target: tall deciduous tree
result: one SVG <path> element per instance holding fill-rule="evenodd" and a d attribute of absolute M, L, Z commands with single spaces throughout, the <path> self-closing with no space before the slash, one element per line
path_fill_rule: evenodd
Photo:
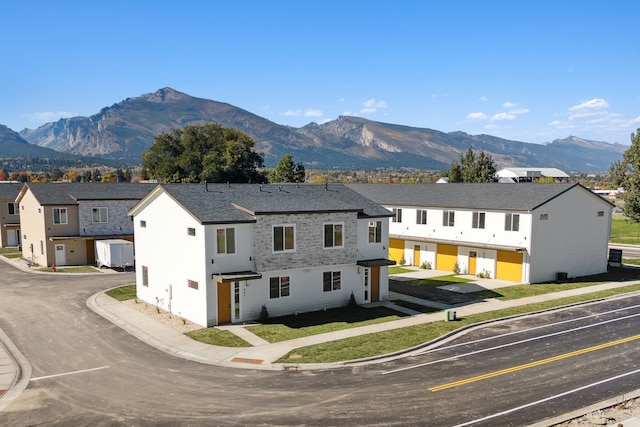
<path fill-rule="evenodd" d="M 269 181 L 273 183 L 298 182 L 304 182 L 306 173 L 303 163 L 299 162 L 296 165 L 291 154 L 285 154 L 278 163 L 275 169 L 272 170 L 269 176 Z"/>
<path fill-rule="evenodd" d="M 237 129 L 225 128 L 218 124 L 202 124 L 200 125 L 189 125 L 182 129 L 175 129 L 157 136 L 154 143 L 147 152 L 143 153 L 142 167 L 148 178 L 161 180 L 167 182 L 203 182 L 266 183 L 266 176 L 256 169 L 264 166 L 264 160 L 262 155 L 253 151 L 255 143 L 250 137 Z"/>
<path fill-rule="evenodd" d="M 610 173 L 615 184 L 624 188 L 623 199 L 625 203 L 623 211 L 626 217 L 637 223 L 640 223 L 640 128 L 638 128 L 636 134 L 631 133 L 631 146 L 624 152 L 622 161 L 615 161 L 610 167 Z"/>
<path fill-rule="evenodd" d="M 480 183 L 491 182 L 496 171 L 495 163 L 491 156 L 487 154 L 482 150 L 477 156 L 470 147 L 466 152 L 461 154 L 459 162 L 453 161 L 449 173 L 449 182 L 457 182 Z"/>

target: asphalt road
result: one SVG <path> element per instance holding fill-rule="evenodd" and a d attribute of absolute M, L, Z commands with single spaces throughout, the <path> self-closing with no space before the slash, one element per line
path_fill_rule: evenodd
<path fill-rule="evenodd" d="M 632 259 L 636 259 L 640 258 L 640 246 L 625 245 L 621 246 L 619 245 L 611 244 L 610 243 L 609 248 L 620 249 L 624 250 L 623 251 L 623 258 Z"/>
<path fill-rule="evenodd" d="M 145 345 L 85 307 L 86 298 L 99 290 L 133 281 L 133 274 L 80 276 L 36 275 L 16 270 L 0 261 L 0 325 L 34 367 L 28 388 L 0 414 L 0 425 L 22 426 L 31 425 L 220 425 L 308 425 L 449 426 L 466 424 L 494 426 L 525 425 L 640 388 L 640 373 L 627 374 L 640 368 L 637 352 L 640 345 L 640 307 L 626 308 L 640 304 L 640 297 L 605 302 L 489 326 L 466 333 L 439 350 L 384 363 L 319 371 L 258 371 L 216 367 L 178 359 Z"/>

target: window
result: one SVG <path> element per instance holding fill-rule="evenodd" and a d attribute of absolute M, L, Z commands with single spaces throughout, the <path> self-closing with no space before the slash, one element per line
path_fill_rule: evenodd
<path fill-rule="evenodd" d="M 143 266 L 142 269 L 142 285 L 148 287 L 149 283 L 148 278 L 148 268 L 147 266 Z"/>
<path fill-rule="evenodd" d="M 507 213 L 505 215 L 505 230 L 508 231 L 519 231 L 519 214 L 515 214 Z"/>
<path fill-rule="evenodd" d="M 199 286 L 197 281 L 189 280 L 188 281 L 188 287 L 194 289 L 198 289 L 198 285 Z"/>
<path fill-rule="evenodd" d="M 327 292 L 339 290 L 341 289 L 341 272 L 338 271 L 334 272 L 323 272 L 323 292 Z"/>
<path fill-rule="evenodd" d="M 541 221 L 546 220 L 548 220 L 549 216 L 549 214 L 547 213 L 542 213 L 544 214 L 540 214 L 540 219 Z"/>
<path fill-rule="evenodd" d="M 393 208 L 393 212 L 394 216 L 392 219 L 392 222 L 398 222 L 396 223 L 402 222 L 402 209 L 400 208 Z"/>
<path fill-rule="evenodd" d="M 195 228 L 189 227 L 188 226 L 187 231 L 188 236 L 196 236 L 196 232 Z"/>
<path fill-rule="evenodd" d="M 343 247 L 343 224 L 324 224 L 324 248 Z"/>
<path fill-rule="evenodd" d="M 140 227 L 142 228 L 146 228 L 147 224 L 145 220 L 140 220 Z"/>
<path fill-rule="evenodd" d="M 483 212 L 473 212 L 472 224 L 472 228 L 479 229 L 484 229 L 485 227 L 485 213 Z"/>
<path fill-rule="evenodd" d="M 270 277 L 269 295 L 270 299 L 285 297 L 290 295 L 290 280 L 288 276 L 281 277 Z"/>
<path fill-rule="evenodd" d="M 53 223 L 56 224 L 67 224 L 68 222 L 67 212 L 67 208 L 53 208 Z"/>
<path fill-rule="evenodd" d="M 43 255 L 44 255 L 44 243 L 41 239 L 40 241 L 40 254 Z"/>
<path fill-rule="evenodd" d="M 419 209 L 416 212 L 416 224 L 427 224 L 427 210 L 423 210 Z"/>
<path fill-rule="evenodd" d="M 104 207 L 100 207 L 98 208 L 92 208 L 92 222 L 95 223 L 108 223 L 108 208 Z"/>
<path fill-rule="evenodd" d="M 284 225 L 280 226 L 273 226 L 273 252 L 280 252 L 295 251 L 295 240 L 294 225 Z"/>
<path fill-rule="evenodd" d="M 604 211 L 597 211 L 597 216 L 600 217 L 604 217 Z"/>
<path fill-rule="evenodd" d="M 369 243 L 381 243 L 382 223 L 382 221 L 370 221 L 369 224 Z"/>
<path fill-rule="evenodd" d="M 19 207 L 17 203 L 10 202 L 9 204 L 8 202 L 8 214 L 11 215 L 18 215 L 19 213 Z"/>
<path fill-rule="evenodd" d="M 455 218 L 455 211 L 445 210 L 443 212 L 443 226 L 446 227 L 452 227 L 454 226 Z"/>
<path fill-rule="evenodd" d="M 217 254 L 235 254 L 235 228 L 222 228 L 216 230 L 217 248 Z"/>

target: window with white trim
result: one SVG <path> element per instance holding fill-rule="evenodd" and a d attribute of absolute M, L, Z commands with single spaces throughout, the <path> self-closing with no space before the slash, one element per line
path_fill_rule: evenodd
<path fill-rule="evenodd" d="M 393 213 L 392 222 L 399 223 L 403 222 L 402 221 L 402 208 L 393 208 Z"/>
<path fill-rule="evenodd" d="M 68 223 L 68 219 L 67 208 L 53 208 L 53 223 L 63 225 L 61 224 L 66 224 Z"/>
<path fill-rule="evenodd" d="M 18 215 L 19 213 L 19 207 L 18 203 L 10 202 L 8 204 L 8 214 L 11 215 Z"/>
<path fill-rule="evenodd" d="M 423 224 L 421 225 L 427 224 L 427 210 L 422 209 L 418 209 L 416 212 L 416 224 Z"/>
<path fill-rule="evenodd" d="M 199 285 L 197 281 L 189 280 L 188 281 L 188 287 L 194 289 L 198 290 Z"/>
<path fill-rule="evenodd" d="M 323 272 L 323 292 L 329 292 L 339 290 L 341 289 L 341 271 L 330 271 L 328 272 Z"/>
<path fill-rule="evenodd" d="M 216 230 L 217 252 L 219 254 L 235 254 L 235 228 L 220 228 Z"/>
<path fill-rule="evenodd" d="M 343 247 L 343 224 L 339 223 L 325 223 L 324 226 L 324 248 Z"/>
<path fill-rule="evenodd" d="M 505 216 L 505 231 L 519 231 L 519 214 L 506 213 Z"/>
<path fill-rule="evenodd" d="M 108 208 L 106 207 L 98 207 L 96 208 L 92 208 L 92 222 L 95 223 L 108 223 Z"/>
<path fill-rule="evenodd" d="M 485 212 L 473 212 L 472 221 L 472 228 L 477 229 L 484 229 L 485 227 Z"/>
<path fill-rule="evenodd" d="M 382 239 L 381 234 L 382 236 L 382 221 L 370 221 L 369 224 L 368 229 L 369 243 L 381 243 Z"/>
<path fill-rule="evenodd" d="M 289 276 L 284 276 L 280 277 L 271 277 L 269 283 L 269 299 L 275 299 L 283 297 L 286 297 L 290 295 L 290 280 Z"/>
<path fill-rule="evenodd" d="M 453 227 L 455 222 L 455 211 L 449 210 L 444 210 L 443 213 L 443 224 L 441 224 L 445 227 Z"/>
<path fill-rule="evenodd" d="M 295 225 L 278 225 L 273 227 L 273 252 L 291 252 L 295 251 Z"/>

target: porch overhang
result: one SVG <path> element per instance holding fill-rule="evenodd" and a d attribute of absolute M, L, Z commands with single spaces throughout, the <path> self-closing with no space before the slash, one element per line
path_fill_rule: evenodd
<path fill-rule="evenodd" d="M 231 282 L 243 280 L 251 280 L 258 279 L 262 278 L 262 274 L 257 272 L 249 271 L 244 271 L 240 272 L 235 272 L 223 273 L 215 274 L 217 273 L 212 274 L 212 279 L 219 282 Z"/>
<path fill-rule="evenodd" d="M 489 249 L 512 252 L 526 252 L 526 247 L 516 246 L 512 246 L 488 243 L 472 242 L 457 240 L 450 240 L 416 236 L 396 235 L 390 235 L 389 238 L 392 239 L 421 242 L 451 245 L 456 246 L 462 246 L 474 248 Z"/>
<path fill-rule="evenodd" d="M 4 223 L 3 226 L 5 228 L 15 229 L 20 228 L 20 223 Z"/>
<path fill-rule="evenodd" d="M 377 258 L 379 259 L 361 260 L 357 261 L 357 265 L 359 266 L 368 267 L 372 267 L 389 266 L 396 265 L 396 262 L 394 261 L 383 258 Z"/>
<path fill-rule="evenodd" d="M 88 236 L 83 236 L 77 235 L 75 236 L 49 236 L 47 240 L 54 242 L 54 241 L 77 240 L 99 240 L 120 239 L 133 239 L 134 235 L 110 235 Z"/>

